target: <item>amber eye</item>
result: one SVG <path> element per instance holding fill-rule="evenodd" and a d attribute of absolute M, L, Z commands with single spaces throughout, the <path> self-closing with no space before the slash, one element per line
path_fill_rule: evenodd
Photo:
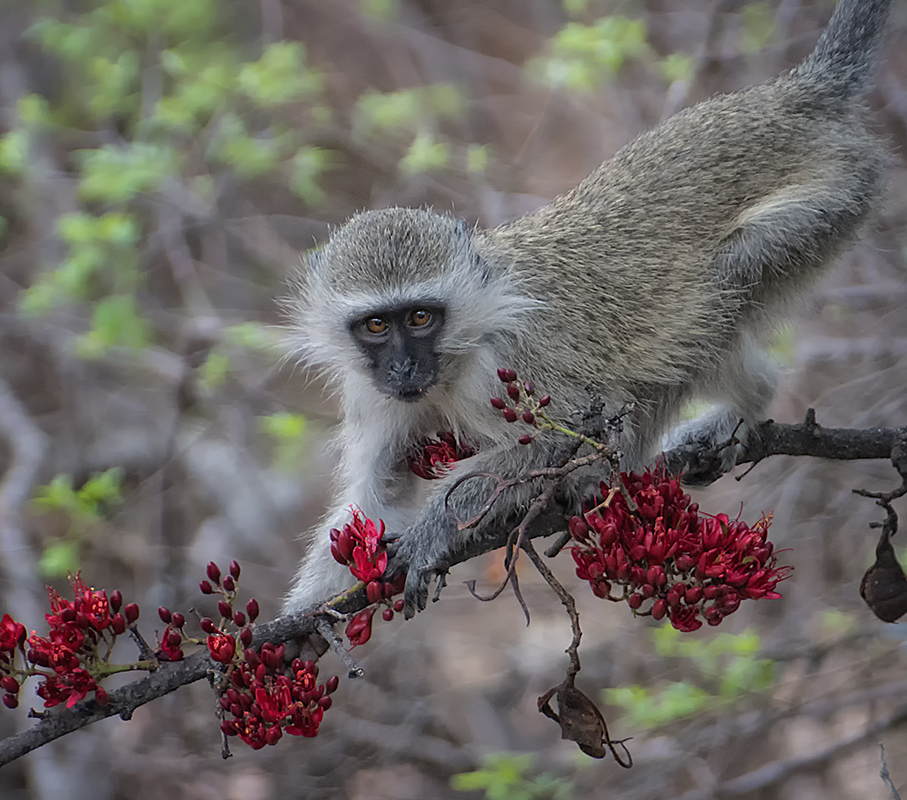
<path fill-rule="evenodd" d="M 432 317 L 431 313 L 429 311 L 422 309 L 417 309 L 410 313 L 409 322 L 413 327 L 423 327 L 431 321 Z"/>
<path fill-rule="evenodd" d="M 383 318 L 377 317 L 372 317 L 365 321 L 365 326 L 368 331 L 373 334 L 383 334 L 387 329 L 387 323 Z"/>

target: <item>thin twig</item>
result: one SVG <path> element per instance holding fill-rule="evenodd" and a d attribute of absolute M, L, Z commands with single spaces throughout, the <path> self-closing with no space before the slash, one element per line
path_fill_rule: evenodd
<path fill-rule="evenodd" d="M 893 800 L 902 800 L 889 774 L 885 753 L 884 745 L 880 743 L 880 757 L 881 763 L 880 772 L 880 776 L 883 782 L 888 786 L 892 799 Z"/>
<path fill-rule="evenodd" d="M 331 648 L 347 669 L 350 678 L 362 677 L 365 673 L 364 671 L 353 658 L 344 646 L 342 638 L 338 635 L 326 618 L 319 616 L 315 621 L 315 626 L 317 631 L 329 644 Z"/>

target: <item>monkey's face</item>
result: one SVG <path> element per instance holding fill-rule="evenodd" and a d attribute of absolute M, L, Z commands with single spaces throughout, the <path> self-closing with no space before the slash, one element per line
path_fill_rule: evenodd
<path fill-rule="evenodd" d="M 349 324 L 350 334 L 366 358 L 376 387 L 385 394 L 403 401 L 417 401 L 438 381 L 440 363 L 438 343 L 444 325 L 445 309 L 436 303 L 404 305 L 379 309 L 354 319 Z"/>

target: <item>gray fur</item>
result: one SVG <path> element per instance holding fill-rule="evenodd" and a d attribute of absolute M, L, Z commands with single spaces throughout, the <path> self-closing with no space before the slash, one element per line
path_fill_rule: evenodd
<path fill-rule="evenodd" d="M 329 556 L 326 531 L 347 522 L 351 503 L 386 522 L 390 533 L 401 535 L 397 558 L 408 565 L 407 614 L 424 605 L 425 585 L 417 571 L 440 562 L 461 537 L 455 521 L 472 515 L 488 493 L 487 481 L 469 481 L 452 496 L 453 517 L 443 502 L 450 482 L 468 470 L 512 477 L 549 461 L 555 440 L 542 436 L 529 447 L 515 444 L 520 432 L 489 407 L 488 399 L 502 390 L 494 368 L 510 366 L 554 396 L 550 410 L 564 421 L 598 395 L 610 412 L 634 404 L 623 444 L 627 467 L 641 466 L 662 445 L 721 443 L 742 419 L 749 425 L 763 416 L 774 390 L 774 374 L 762 351 L 766 336 L 833 259 L 854 241 L 878 207 L 888 152 L 868 128 L 862 98 L 891 0 L 841 0 L 814 53 L 798 68 L 768 84 L 714 99 L 683 111 L 622 149 L 575 188 L 536 212 L 493 230 L 470 232 L 450 217 L 422 210 L 390 209 L 359 214 L 342 227 L 302 273 L 290 305 L 296 346 L 304 363 L 321 367 L 340 390 L 343 416 L 340 502 L 317 533 L 289 595 L 285 609 L 294 613 L 350 585 L 352 576 Z M 444 304 L 447 316 L 440 340 L 441 378 L 417 403 L 404 403 L 378 393 L 346 326 L 353 317 L 402 302 Z M 459 464 L 451 477 L 429 483 L 407 472 L 406 453 L 415 441 L 451 429 L 480 447 L 478 455 Z M 717 403 L 713 412 L 663 437 L 685 401 L 701 395 Z M 528 502 L 529 488 L 508 498 L 489 525 Z M 687 478 L 704 484 L 718 476 L 692 466 Z M 727 449 L 724 470 L 733 466 L 734 451 Z"/>

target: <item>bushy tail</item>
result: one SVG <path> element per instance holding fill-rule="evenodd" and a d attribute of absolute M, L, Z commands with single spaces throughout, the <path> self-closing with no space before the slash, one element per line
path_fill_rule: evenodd
<path fill-rule="evenodd" d="M 892 0 L 839 0 L 834 14 L 812 53 L 791 73 L 794 78 L 816 78 L 823 83 L 829 84 L 849 95 L 864 92 L 870 82 L 888 18 Z"/>

